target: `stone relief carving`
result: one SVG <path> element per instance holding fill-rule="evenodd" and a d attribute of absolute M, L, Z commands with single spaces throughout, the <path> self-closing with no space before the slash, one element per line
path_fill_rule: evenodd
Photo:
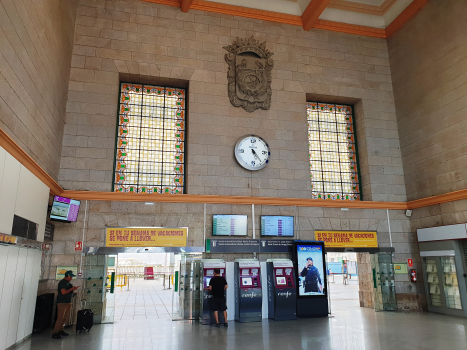
<path fill-rule="evenodd" d="M 228 81 L 228 90 L 230 101 L 233 106 L 244 108 L 248 112 L 253 112 L 259 108 L 266 110 L 270 108 L 271 96 L 272 92 L 271 87 L 271 73 L 274 63 L 271 57 L 274 54 L 265 48 L 265 42 L 261 43 L 252 37 L 248 39 L 241 39 L 237 38 L 231 45 L 222 47 L 228 51 L 225 55 L 225 59 L 229 66 L 227 75 Z"/>

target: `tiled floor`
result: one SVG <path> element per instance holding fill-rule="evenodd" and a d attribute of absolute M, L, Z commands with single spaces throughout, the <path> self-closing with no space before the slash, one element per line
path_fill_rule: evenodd
<path fill-rule="evenodd" d="M 163 289 L 162 280 L 145 280 L 140 278 L 130 280 L 130 290 L 127 290 L 127 287 L 123 287 L 121 292 L 117 287 L 115 294 L 115 301 L 114 322 L 122 320 L 166 319 L 171 319 L 172 305 L 172 299 L 173 289 Z M 111 305 L 108 300 L 108 305 Z"/>
<path fill-rule="evenodd" d="M 467 319 L 428 313 L 377 312 L 358 307 L 358 284 L 343 285 L 336 280 L 335 284 L 330 284 L 333 315 L 327 318 L 277 322 L 266 320 L 255 323 L 243 323 L 229 322 L 228 329 L 202 325 L 197 322 L 174 321 L 164 318 L 141 317 L 136 317 L 136 310 L 132 316 L 129 312 L 125 315 L 133 319 L 123 319 L 124 313 L 130 305 L 141 305 L 147 303 L 153 307 L 158 315 L 157 308 L 162 309 L 163 302 L 153 296 L 147 296 L 148 291 L 142 288 L 133 301 L 130 295 L 125 301 L 123 292 L 118 300 L 123 311 L 121 320 L 111 325 L 95 325 L 88 334 L 72 334 L 62 340 L 50 339 L 50 332 L 44 332 L 34 336 L 17 349 L 23 350 L 62 349 L 79 349 L 94 350 L 121 349 L 129 350 L 164 349 L 173 350 L 180 349 L 219 350 L 223 349 L 260 350 L 278 349 L 283 350 L 297 350 L 301 349 L 314 350 L 328 349 L 339 350 L 458 350 L 467 348 Z M 155 288 L 156 293 L 163 294 Z"/>

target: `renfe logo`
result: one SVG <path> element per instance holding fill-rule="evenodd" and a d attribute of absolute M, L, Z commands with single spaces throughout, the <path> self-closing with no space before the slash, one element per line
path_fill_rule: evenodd
<path fill-rule="evenodd" d="M 246 293 L 241 295 L 242 298 L 248 298 L 246 297 L 252 298 L 258 296 L 258 294 L 254 292 L 250 292 L 252 293 Z"/>
<path fill-rule="evenodd" d="M 277 295 L 280 296 L 285 296 L 285 298 L 289 298 L 287 297 L 292 295 L 292 293 L 288 291 L 286 292 L 278 292 Z"/>

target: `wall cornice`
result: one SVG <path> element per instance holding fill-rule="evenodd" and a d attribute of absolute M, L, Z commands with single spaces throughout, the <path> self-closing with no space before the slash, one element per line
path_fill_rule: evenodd
<path fill-rule="evenodd" d="M 63 192 L 63 188 L 28 154 L 0 127 L 0 145 L 12 156 L 30 171 L 49 188 L 52 194 L 58 195 Z"/>

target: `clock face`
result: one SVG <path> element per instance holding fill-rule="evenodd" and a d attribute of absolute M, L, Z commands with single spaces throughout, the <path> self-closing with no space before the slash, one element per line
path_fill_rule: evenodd
<path fill-rule="evenodd" d="M 255 135 L 249 135 L 241 138 L 237 141 L 235 148 L 235 156 L 239 164 L 243 167 L 249 170 L 258 170 L 264 168 L 268 164 L 269 160 L 270 153 L 268 144 L 260 137 Z"/>

